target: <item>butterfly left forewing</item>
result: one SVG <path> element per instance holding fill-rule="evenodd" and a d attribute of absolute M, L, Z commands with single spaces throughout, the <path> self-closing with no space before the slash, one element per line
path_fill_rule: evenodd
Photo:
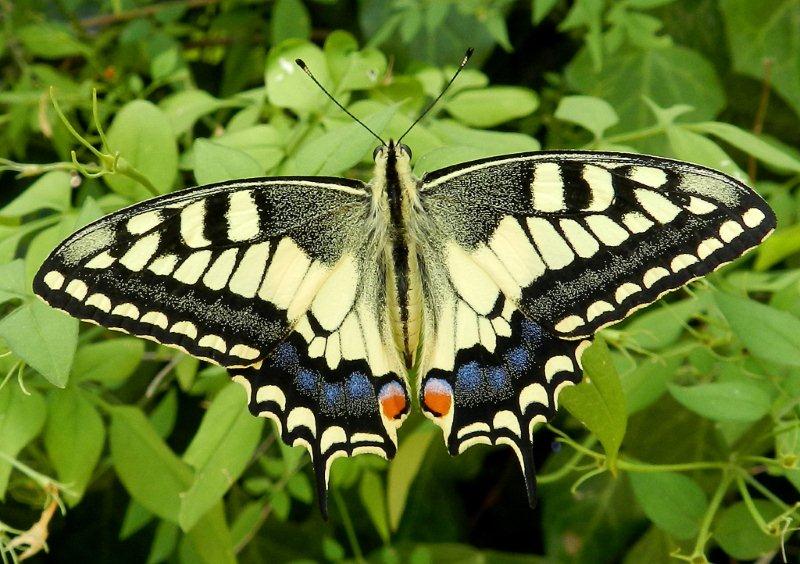
<path fill-rule="evenodd" d="M 250 410 L 278 421 L 283 439 L 289 444 L 303 444 L 312 454 L 323 495 L 331 462 L 337 456 L 371 452 L 390 458 L 395 451 L 396 431 L 408 407 L 405 375 L 390 336 L 384 293 L 375 259 L 375 241 L 368 231 L 368 194 L 362 182 L 327 178 L 278 178 L 238 181 L 192 189 L 150 200 L 105 217 L 73 234 L 50 255 L 33 281 L 34 291 L 48 303 L 81 319 L 150 339 L 222 365 L 248 390 Z"/>
<path fill-rule="evenodd" d="M 420 202 L 426 218 L 417 235 L 431 282 L 426 287 L 426 329 L 420 373 L 420 403 L 442 428 L 453 454 L 477 442 L 514 443 L 515 448 L 529 448 L 531 425 L 554 415 L 560 389 L 580 379 L 579 358 L 595 331 L 619 320 L 668 292 L 735 259 L 764 239 L 775 226 L 774 214 L 755 192 L 732 178 L 703 167 L 652 157 L 607 153 L 564 152 L 511 155 L 462 164 L 426 175 L 421 182 Z M 532 491 L 532 467 L 523 450 L 520 460 Z"/>

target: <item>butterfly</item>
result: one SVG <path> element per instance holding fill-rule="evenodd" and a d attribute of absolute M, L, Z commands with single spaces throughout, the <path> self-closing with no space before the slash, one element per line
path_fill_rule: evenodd
<path fill-rule="evenodd" d="M 386 143 L 374 151 L 374 172 L 371 182 L 329 177 L 279 177 L 229 181 L 170 193 L 117 211 L 79 230 L 56 248 L 35 277 L 33 288 L 47 303 L 81 319 L 162 343 L 224 367 L 245 388 L 251 413 L 274 420 L 283 442 L 306 447 L 313 460 L 321 509 L 325 511 L 331 463 L 340 457 L 369 453 L 391 459 L 396 452 L 397 434 L 416 396 L 423 413 L 441 427 L 448 450 L 454 456 L 480 443 L 509 445 L 520 462 L 531 504 L 536 497 L 532 439 L 535 427 L 555 416 L 561 390 L 581 381 L 581 356 L 598 330 L 619 321 L 667 293 L 734 260 L 766 238 L 775 227 L 775 215 L 757 193 L 736 179 L 705 167 L 657 157 L 609 152 L 555 151 L 512 154 L 466 162 L 415 177 L 411 169 L 411 150 L 399 140 Z M 412 392 L 408 375 L 416 372 L 416 387 Z M 469 58 L 468 52 L 450 84 Z"/>

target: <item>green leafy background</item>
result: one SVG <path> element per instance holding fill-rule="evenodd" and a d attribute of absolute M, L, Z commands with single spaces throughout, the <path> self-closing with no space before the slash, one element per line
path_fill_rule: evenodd
<path fill-rule="evenodd" d="M 23 557 L 57 562 L 415 562 L 701 562 L 800 560 L 796 530 L 800 482 L 800 125 L 800 0 L 465 0 L 254 1 L 180 0 L 152 4 L 138 0 L 0 0 L 0 553 L 5 563 Z M 473 60 L 435 110 L 408 135 L 417 174 L 471 158 L 518 151 L 571 148 L 648 152 L 711 166 L 749 182 L 767 198 L 779 217 L 777 233 L 755 252 L 604 332 L 584 358 L 588 380 L 563 394 L 561 415 L 536 435 L 535 455 L 540 472 L 540 505 L 530 511 L 512 451 L 480 446 L 453 460 L 446 454 L 438 429 L 416 414 L 404 424 L 397 458 L 391 463 L 369 456 L 337 461 L 332 472 L 331 519 L 326 524 L 316 509 L 307 454 L 278 441 L 271 423 L 247 415 L 243 395 L 222 370 L 154 344 L 83 324 L 43 305 L 30 292 L 31 277 L 54 246 L 76 228 L 135 201 L 195 184 L 259 175 L 320 174 L 369 178 L 374 140 L 324 97 L 292 61 L 300 56 L 344 105 L 384 136 L 398 136 L 444 85 L 468 45 L 477 50 Z"/>

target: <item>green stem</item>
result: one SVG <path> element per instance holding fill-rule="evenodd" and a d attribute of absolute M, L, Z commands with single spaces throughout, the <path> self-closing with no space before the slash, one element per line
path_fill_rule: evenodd
<path fill-rule="evenodd" d="M 365 562 L 349 513 L 343 499 L 337 490 L 332 488 L 331 493 L 339 511 L 346 534 L 355 558 L 356 562 Z"/>
<path fill-rule="evenodd" d="M 537 483 L 542 484 L 553 483 L 565 477 L 576 470 L 576 467 L 585 454 L 577 450 L 568 461 L 556 471 L 537 476 Z M 598 441 L 594 436 L 591 436 L 585 440 L 583 444 L 588 448 L 589 448 Z"/>
<path fill-rule="evenodd" d="M 763 532 L 770 535 L 768 525 L 763 517 L 756 507 L 754 502 L 747 488 L 744 480 L 740 473 L 736 478 L 736 484 L 742 498 L 742 499 L 755 522 L 756 522 Z"/>
<path fill-rule="evenodd" d="M 748 484 L 771 501 L 784 510 L 788 510 L 792 508 L 752 476 L 746 472 L 742 470 L 742 477 Z"/>
<path fill-rule="evenodd" d="M 634 472 L 685 472 L 697 470 L 728 470 L 730 467 L 729 463 L 717 461 L 703 461 L 675 464 L 656 464 L 642 463 L 621 458 L 617 462 L 617 466 L 620 470 L 624 470 Z"/>
<path fill-rule="evenodd" d="M 704 548 L 707 541 L 710 536 L 710 529 L 714 518 L 729 487 L 733 477 L 730 471 L 726 469 L 723 473 L 722 478 L 714 493 L 702 522 L 694 548 L 692 557 L 700 557 L 705 558 L 704 553 Z"/>

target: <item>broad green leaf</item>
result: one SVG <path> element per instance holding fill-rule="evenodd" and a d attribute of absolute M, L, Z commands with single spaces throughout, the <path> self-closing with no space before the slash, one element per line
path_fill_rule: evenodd
<path fill-rule="evenodd" d="M 359 124 L 353 122 L 333 128 L 324 134 L 301 145 L 296 154 L 285 163 L 281 174 L 292 175 L 318 175 L 329 176 L 338 174 L 358 164 L 366 154 L 370 154 L 376 144 L 376 139 Z M 399 108 L 394 104 L 363 118 L 364 123 L 379 134 L 384 129 Z"/>
<path fill-rule="evenodd" d="M 761 386 L 746 380 L 700 384 L 689 387 L 684 387 L 668 384 L 671 395 L 686 408 L 706 418 L 717 421 L 727 421 L 750 422 L 759 420 L 769 412 L 771 405 L 771 399 L 769 395 Z"/>
<path fill-rule="evenodd" d="M 184 531 L 189 531 L 201 517 L 217 503 L 243 472 L 260 439 L 263 420 L 252 416 L 247 408 L 245 391 L 237 384 L 231 383 L 215 397 L 182 459 L 195 469 L 195 478 L 190 488 L 183 494 L 179 518 L 179 523 Z"/>
<path fill-rule="evenodd" d="M 509 86 L 492 86 L 484 88 L 462 91 L 451 98 L 444 104 L 444 108 L 454 117 L 466 125 L 481 127 L 491 127 L 513 119 L 525 116 L 535 111 L 539 103 L 536 93 L 526 88 Z"/>
<path fill-rule="evenodd" d="M 265 501 L 254 501 L 246 504 L 239 511 L 231 525 L 230 532 L 233 545 L 237 546 L 245 543 L 247 539 L 253 535 L 261 524 L 261 514 L 265 509 Z"/>
<path fill-rule="evenodd" d="M 799 367 L 800 363 L 800 320 L 791 314 L 751 300 L 719 292 L 714 295 L 716 303 L 736 335 L 753 355 L 778 364 Z"/>
<path fill-rule="evenodd" d="M 26 282 L 25 269 L 24 261 L 20 259 L 4 264 L 0 264 L 0 304 L 12 300 L 24 300 L 31 297 L 31 291 Z"/>
<path fill-rule="evenodd" d="M 162 438 L 166 439 L 171 434 L 177 419 L 178 402 L 176 389 L 170 388 L 149 415 L 149 420 L 157 434 Z"/>
<path fill-rule="evenodd" d="M 276 0 L 272 8 L 272 17 L 270 23 L 271 38 L 273 44 L 278 44 L 287 39 L 296 39 L 305 40 L 309 39 L 311 31 L 310 17 L 308 11 L 304 5 L 300 0 Z"/>
<path fill-rule="evenodd" d="M 203 90 L 191 89 L 170 95 L 160 102 L 159 106 L 166 115 L 175 135 L 180 135 L 190 130 L 198 119 L 221 108 L 241 105 L 240 103 L 228 100 L 221 100 L 212 96 Z"/>
<path fill-rule="evenodd" d="M 637 316 L 627 325 L 626 335 L 640 347 L 652 350 L 658 350 L 663 349 L 676 342 L 687 328 L 689 320 L 705 308 L 703 302 L 698 299 L 690 298 L 681 301 L 655 307 Z"/>
<path fill-rule="evenodd" d="M 604 448 L 609 461 L 609 465 L 613 468 L 627 425 L 627 409 L 620 379 L 614 367 L 605 341 L 598 337 L 590 348 L 585 351 L 582 358 L 584 377 L 581 383 L 573 387 L 566 387 L 559 397 L 559 403 L 598 437 Z"/>
<path fill-rule="evenodd" d="M 643 361 L 633 370 L 621 376 L 622 387 L 625 394 L 627 408 L 629 414 L 639 411 L 649 406 L 661 396 L 667 389 L 667 382 L 673 377 L 681 362 L 680 357 L 673 355 L 665 358 L 659 357 L 649 358 Z"/>
<path fill-rule="evenodd" d="M 764 76 L 764 60 L 772 60 L 770 84 L 792 107 L 796 113 L 800 113 L 800 45 L 797 41 L 798 28 L 797 22 L 800 17 L 800 3 L 795 0 L 765 0 L 755 5 L 749 0 L 720 0 L 719 5 L 724 18 L 734 68 L 737 72 L 745 74 L 760 82 Z"/>
<path fill-rule="evenodd" d="M 44 438 L 45 447 L 61 482 L 69 485 L 68 501 L 73 505 L 79 501 L 83 494 L 101 454 L 105 440 L 105 428 L 102 420 L 95 407 L 83 397 L 78 389 L 72 386 L 66 389 L 52 392 L 52 397 L 49 408 L 48 420 Z"/>
<path fill-rule="evenodd" d="M 778 230 L 758 248 L 758 253 L 754 265 L 755 270 L 763 271 L 800 252 L 800 224 L 796 224 Z M 781 225 L 780 219 L 777 225 Z"/>
<path fill-rule="evenodd" d="M 179 536 L 180 530 L 176 525 L 168 521 L 161 520 L 158 524 L 153 539 L 147 561 L 147 564 L 155 564 L 166 561 L 176 548 Z"/>
<path fill-rule="evenodd" d="M 387 65 L 386 56 L 380 51 L 371 47 L 358 51 L 358 43 L 352 35 L 340 30 L 336 30 L 327 37 L 325 41 L 324 50 L 332 77 L 336 83 L 338 91 L 354 90 L 374 88 L 385 74 Z"/>
<path fill-rule="evenodd" d="M 532 137 L 520 133 L 489 131 L 469 128 L 451 120 L 437 120 L 429 126 L 429 131 L 439 137 L 446 145 L 453 146 L 457 145 L 471 147 L 481 150 L 481 156 L 491 156 L 511 153 L 537 151 L 541 148 L 540 143 Z"/>
<path fill-rule="evenodd" d="M 567 96 L 560 101 L 554 115 L 558 119 L 579 125 L 590 131 L 596 139 L 602 138 L 605 131 L 618 123 L 619 119 L 615 110 L 609 103 L 602 99 L 591 96 Z"/>
<path fill-rule="evenodd" d="M 724 150 L 711 140 L 690 130 L 680 126 L 669 126 L 667 130 L 667 137 L 675 156 L 679 159 L 709 167 L 726 173 L 741 181 L 746 182 L 747 177 Z"/>
<path fill-rule="evenodd" d="M 689 105 L 695 110 L 688 116 L 694 120 L 712 119 L 725 105 L 725 95 L 712 65 L 696 51 L 680 46 L 672 46 L 659 49 L 621 49 L 615 53 L 604 55 L 602 69 L 595 69 L 587 49 L 583 49 L 568 66 L 566 72 L 567 85 L 581 93 L 605 99 L 614 107 L 620 119 L 620 129 L 630 130 L 652 125 L 651 112 L 643 97 L 651 99 L 661 107 L 669 107 L 679 104 Z"/>
<path fill-rule="evenodd" d="M 141 100 L 135 100 L 122 107 L 116 115 L 109 129 L 107 137 L 110 151 L 119 151 L 122 158 L 147 178 L 159 192 L 166 193 L 171 189 L 177 173 L 177 147 L 168 116 L 156 106 L 149 102 Z M 147 189 L 136 181 L 119 173 L 102 177 L 111 189 L 127 197 L 141 199 L 152 195 Z"/>
<path fill-rule="evenodd" d="M 214 144 L 232 148 L 244 152 L 258 162 L 261 168 L 260 174 L 275 167 L 282 159 L 284 155 L 282 144 L 283 140 L 274 126 L 262 124 L 234 131 L 228 132 L 222 135 L 208 140 Z M 194 149 L 183 154 L 182 164 L 189 164 L 188 168 L 193 168 L 195 162 Z M 200 139 L 195 142 L 195 147 Z"/>
<path fill-rule="evenodd" d="M 422 464 L 431 441 L 436 434 L 436 430 L 432 425 L 422 424 L 411 434 L 405 437 L 398 448 L 396 456 L 389 468 L 387 480 L 387 488 L 389 523 L 392 530 L 397 531 L 408 497 L 411 486 Z"/>
<path fill-rule="evenodd" d="M 112 408 L 109 438 L 112 462 L 123 485 L 132 497 L 144 507 L 162 518 L 177 524 L 181 502 L 181 494 L 192 484 L 192 471 L 188 465 L 179 459 L 157 434 L 141 410 L 133 407 L 122 406 Z"/>
<path fill-rule="evenodd" d="M 77 344 L 78 330 L 78 320 L 71 317 L 50 307 L 39 300 L 31 300 L 0 320 L 0 335 L 14 354 L 26 362 L 54 385 L 63 388 L 67 383 Z"/>
<path fill-rule="evenodd" d="M 705 122 L 703 123 L 692 124 L 691 129 L 698 132 L 713 135 L 768 164 L 780 169 L 795 172 L 800 172 L 800 161 L 751 133 L 731 124 L 719 122 Z"/>
<path fill-rule="evenodd" d="M 288 40 L 273 48 L 268 55 L 265 76 L 267 95 L 270 103 L 279 107 L 305 112 L 319 108 L 326 102 L 326 97 L 294 61 L 299 58 L 303 60 L 321 84 L 327 88 L 331 88 L 331 81 L 324 54 L 319 48 L 310 43 L 294 39 Z"/>
<path fill-rule="evenodd" d="M 133 535 L 149 524 L 155 517 L 151 512 L 146 509 L 132 498 L 128 503 L 120 530 L 118 539 L 123 540 Z"/>
<path fill-rule="evenodd" d="M 206 564 L 236 564 L 230 532 L 226 523 L 223 503 L 218 503 L 200 519 L 194 527 L 181 539 L 180 548 L 180 563 L 185 564 L 201 563 Z"/>
<path fill-rule="evenodd" d="M 18 196 L 0 210 L 0 216 L 23 216 L 35 211 L 43 209 L 49 209 L 64 212 L 70 208 L 71 189 L 69 173 L 61 171 L 51 171 L 42 176 L 27 188 Z"/>
<path fill-rule="evenodd" d="M 136 338 L 122 337 L 80 346 L 76 354 L 71 373 L 74 381 L 78 382 L 89 381 L 99 382 L 110 388 L 118 388 L 133 373 L 140 363 L 145 349 L 143 340 Z"/>
<path fill-rule="evenodd" d="M 14 381 L 8 381 L 0 390 L 0 451 L 14 458 L 20 451 L 25 446 L 38 435 L 44 425 L 47 412 L 45 402 L 41 395 L 35 391 L 30 391 L 30 395 L 26 394 Z M 12 468 L 11 464 L 4 460 L 0 460 L 0 501 L 5 500 L 5 494 Z"/>
<path fill-rule="evenodd" d="M 633 471 L 628 474 L 636 499 L 650 520 L 660 528 L 679 539 L 689 539 L 696 535 L 699 529 L 707 507 L 707 499 L 701 487 L 689 477 L 671 472 L 637 472 Z"/>
<path fill-rule="evenodd" d="M 646 562 L 649 564 L 674 564 L 674 560 L 671 558 L 670 553 L 672 549 L 672 542 L 668 536 L 659 528 L 653 526 L 646 531 L 626 553 L 622 564 L 639 564 Z"/>
<path fill-rule="evenodd" d="M 468 146 L 455 145 L 442 147 L 428 152 L 418 159 L 414 167 L 415 174 L 419 175 L 452 165 L 457 164 L 476 159 L 486 156 L 486 149 Z"/>
<path fill-rule="evenodd" d="M 381 538 L 385 543 L 389 543 L 390 535 L 385 489 L 381 478 L 376 472 L 366 472 L 362 475 L 359 487 L 359 494 L 361 502 L 370 518 L 373 525 Z"/>
<path fill-rule="evenodd" d="M 539 24 L 558 4 L 560 0 L 532 0 L 532 20 L 534 24 Z"/>
<path fill-rule="evenodd" d="M 59 59 L 74 56 L 87 56 L 91 55 L 91 49 L 75 37 L 69 27 L 64 24 L 51 21 L 27 25 L 17 30 L 15 34 L 27 51 L 36 56 L 48 59 Z"/>
<path fill-rule="evenodd" d="M 723 510 L 716 521 L 714 531 L 714 537 L 724 551 L 734 558 L 744 560 L 753 560 L 780 547 L 781 536 L 771 536 L 762 531 L 753 518 L 748 508 L 744 502 L 737 502 Z M 755 499 L 754 504 L 756 509 L 767 522 L 781 513 L 781 509 L 775 505 L 765 500 Z"/>
<path fill-rule="evenodd" d="M 220 145 L 204 139 L 199 139 L 195 142 L 194 155 L 194 175 L 198 184 L 206 184 L 235 179 L 251 178 L 263 175 L 263 169 L 253 158 L 246 153 L 237 149 Z"/>

